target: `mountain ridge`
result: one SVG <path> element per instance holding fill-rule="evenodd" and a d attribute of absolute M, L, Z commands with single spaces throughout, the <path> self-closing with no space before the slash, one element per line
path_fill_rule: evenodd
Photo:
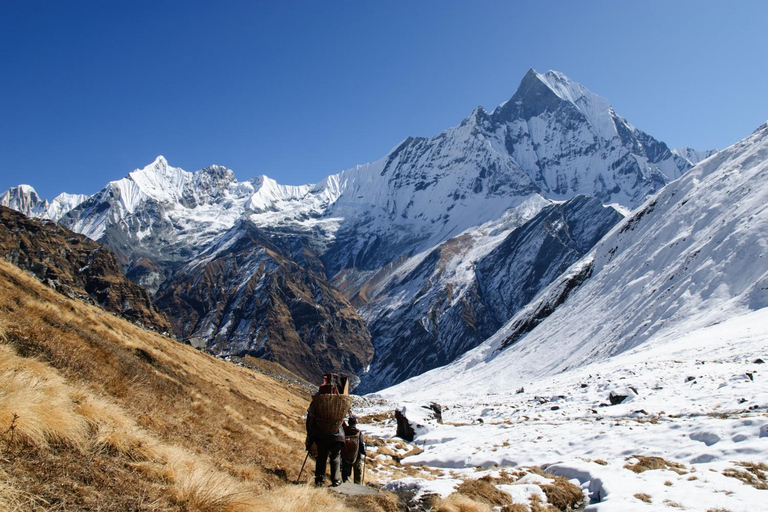
<path fill-rule="evenodd" d="M 314 185 L 287 187 L 265 176 L 239 183 L 231 170 L 216 165 L 191 173 L 170 166 L 164 157 L 111 183 L 60 218 L 62 224 L 100 240 L 117 254 L 128 275 L 154 294 L 163 293 L 181 273 L 190 273 L 192 263 L 239 232 L 234 226 L 253 225 L 274 243 L 282 258 L 309 266 L 320 287 L 331 281 L 364 311 L 369 320 L 400 304 L 413 303 L 416 322 L 425 325 L 441 321 L 435 310 L 419 303 L 418 290 L 407 286 L 400 298 L 382 295 L 383 286 L 401 269 L 415 265 L 414 261 L 445 243 L 476 252 L 481 244 L 477 239 L 467 247 L 458 240 L 480 226 L 497 223 L 516 210 L 535 203 L 542 207 L 583 195 L 628 209 L 692 166 L 690 162 L 615 114 L 608 101 L 556 71 L 540 74 L 531 68 L 512 97 L 490 113 L 479 107 L 459 124 L 432 137 L 408 137 L 381 159 L 333 174 Z M 438 279 L 436 293 L 460 301 L 470 286 L 472 270 L 456 279 Z M 479 325 L 473 315 L 467 314 L 455 329 L 476 328 L 487 334 L 491 325 Z M 472 267 L 473 261 L 469 258 L 455 265 Z M 213 346 L 216 333 L 212 331 L 207 342 Z M 237 278 L 223 286 L 237 288 Z M 374 338 L 375 348 L 384 342 Z"/>

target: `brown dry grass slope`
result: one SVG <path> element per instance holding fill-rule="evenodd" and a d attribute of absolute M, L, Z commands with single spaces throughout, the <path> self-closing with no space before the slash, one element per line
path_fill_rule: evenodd
<path fill-rule="evenodd" d="M 325 491 L 289 485 L 297 476 L 303 460 L 303 415 L 310 399 L 306 389 L 216 359 L 177 342 L 145 330 L 96 308 L 58 294 L 16 267 L 0 259 L 0 511 L 256 511 L 285 510 L 342 511 L 351 509 Z M 312 469 L 310 461 L 303 475 L 306 480 Z"/>

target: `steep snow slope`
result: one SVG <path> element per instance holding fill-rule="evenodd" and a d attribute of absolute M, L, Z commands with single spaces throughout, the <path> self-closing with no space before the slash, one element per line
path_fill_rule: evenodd
<path fill-rule="evenodd" d="M 695 165 L 715 154 L 719 151 L 717 150 L 696 150 L 691 148 L 685 147 L 677 148 L 672 150 L 672 153 L 683 158 L 689 162 L 693 165 Z"/>
<path fill-rule="evenodd" d="M 757 486 L 761 482 L 749 468 L 760 471 L 759 464 L 768 459 L 768 374 L 762 361 L 768 361 L 768 308 L 762 308 L 709 327 L 694 329 L 668 343 L 648 343 L 617 356 L 557 375 L 520 383 L 515 392 L 502 385 L 495 389 L 473 383 L 470 389 L 460 379 L 401 397 L 394 389 L 384 391 L 393 401 L 367 400 L 356 413 L 364 417 L 399 407 L 418 426 L 414 455 L 403 458 L 403 464 L 436 469 L 428 479 L 410 478 L 390 482 L 389 488 L 416 491 L 417 498 L 433 491 L 447 496 L 461 480 L 520 474 L 525 467 L 542 468 L 548 474 L 565 476 L 582 487 L 589 498 L 586 512 L 632 512 L 679 509 L 700 512 L 719 510 L 764 510 L 765 491 L 745 483 L 749 474 Z M 527 477 L 512 483 L 497 486 L 512 495 L 514 502 L 529 505 L 534 496 L 544 497 L 540 486 L 550 482 Z M 361 425 L 367 435 L 393 436 L 395 426 Z M 441 404 L 443 424 L 437 422 L 427 404 Z M 642 457 L 657 457 L 649 464 L 631 469 Z M 611 406 L 611 396 L 626 396 L 622 403 Z"/>
<path fill-rule="evenodd" d="M 603 360 L 643 345 L 671 343 L 689 331 L 720 323 L 737 315 L 768 306 L 768 148 L 768 125 L 764 125 L 744 140 L 710 158 L 667 187 L 603 239 L 590 254 L 571 267 L 566 276 L 555 282 L 487 342 L 450 365 L 426 374 L 387 391 L 407 396 L 420 396 L 425 389 L 439 389 L 443 382 L 474 392 L 514 388 L 522 382 Z"/>
<path fill-rule="evenodd" d="M 361 309 L 376 342 L 377 352 L 370 372 L 363 376 L 362 390 L 379 389 L 448 362 L 485 340 L 541 290 L 590 249 L 622 217 L 614 209 L 605 207 L 595 198 L 578 196 L 564 203 L 546 205 L 541 201 L 531 201 L 509 212 L 502 222 L 491 222 L 479 229 L 472 229 L 424 254 L 410 259 L 389 278 L 366 292 L 377 299 Z"/>

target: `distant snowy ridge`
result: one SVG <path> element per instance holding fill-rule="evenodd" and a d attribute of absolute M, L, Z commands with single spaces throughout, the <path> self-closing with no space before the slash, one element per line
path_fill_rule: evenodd
<path fill-rule="evenodd" d="M 685 147 L 682 147 L 671 150 L 675 155 L 679 156 L 684 159 L 691 163 L 691 165 L 695 165 L 717 153 L 719 150 L 696 150 L 691 148 Z"/>
<path fill-rule="evenodd" d="M 619 225 L 562 278 L 551 285 L 494 336 L 453 363 L 384 391 L 401 396 L 419 395 L 425 389 L 435 390 L 447 381 L 454 387 L 480 393 L 484 390 L 510 389 L 528 381 L 608 358 L 648 343 L 663 344 L 692 331 L 768 306 L 768 168 L 768 125 L 764 125 L 744 140 L 710 158 L 667 187 Z M 562 304 L 557 299 L 575 278 L 581 275 L 582 284 L 576 282 Z M 530 324 L 537 311 L 553 311 L 538 324 Z M 528 323 L 533 330 L 519 330 Z"/>

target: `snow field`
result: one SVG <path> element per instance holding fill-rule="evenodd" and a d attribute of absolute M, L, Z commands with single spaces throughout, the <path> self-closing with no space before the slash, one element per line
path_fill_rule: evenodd
<path fill-rule="evenodd" d="M 768 309 L 762 309 L 674 339 L 654 340 L 630 352 L 546 379 L 501 387 L 494 392 L 451 389 L 450 381 L 438 389 L 421 389 L 397 396 L 385 390 L 359 412 L 363 416 L 398 406 L 419 426 L 414 444 L 423 452 L 404 458 L 403 463 L 443 471 L 435 480 L 412 478 L 391 483 L 388 487 L 417 489 L 423 494 L 435 492 L 447 496 L 462 479 L 472 479 L 527 467 L 542 467 L 549 473 L 576 480 L 591 499 L 588 511 L 620 512 L 675 508 L 697 511 L 724 509 L 734 512 L 764 510 L 765 492 L 723 474 L 729 470 L 744 470 L 738 463 L 765 463 L 768 459 L 768 367 L 758 361 L 768 359 Z M 637 456 L 662 458 L 671 468 L 636 472 L 626 468 L 638 462 Z M 501 488 L 524 501 L 539 491 L 527 479 Z M 363 427 L 366 434 L 387 437 L 394 435 L 394 426 Z M 431 411 L 421 406 L 437 401 L 443 408 L 441 425 Z M 610 395 L 627 395 L 622 403 L 610 406 Z"/>

